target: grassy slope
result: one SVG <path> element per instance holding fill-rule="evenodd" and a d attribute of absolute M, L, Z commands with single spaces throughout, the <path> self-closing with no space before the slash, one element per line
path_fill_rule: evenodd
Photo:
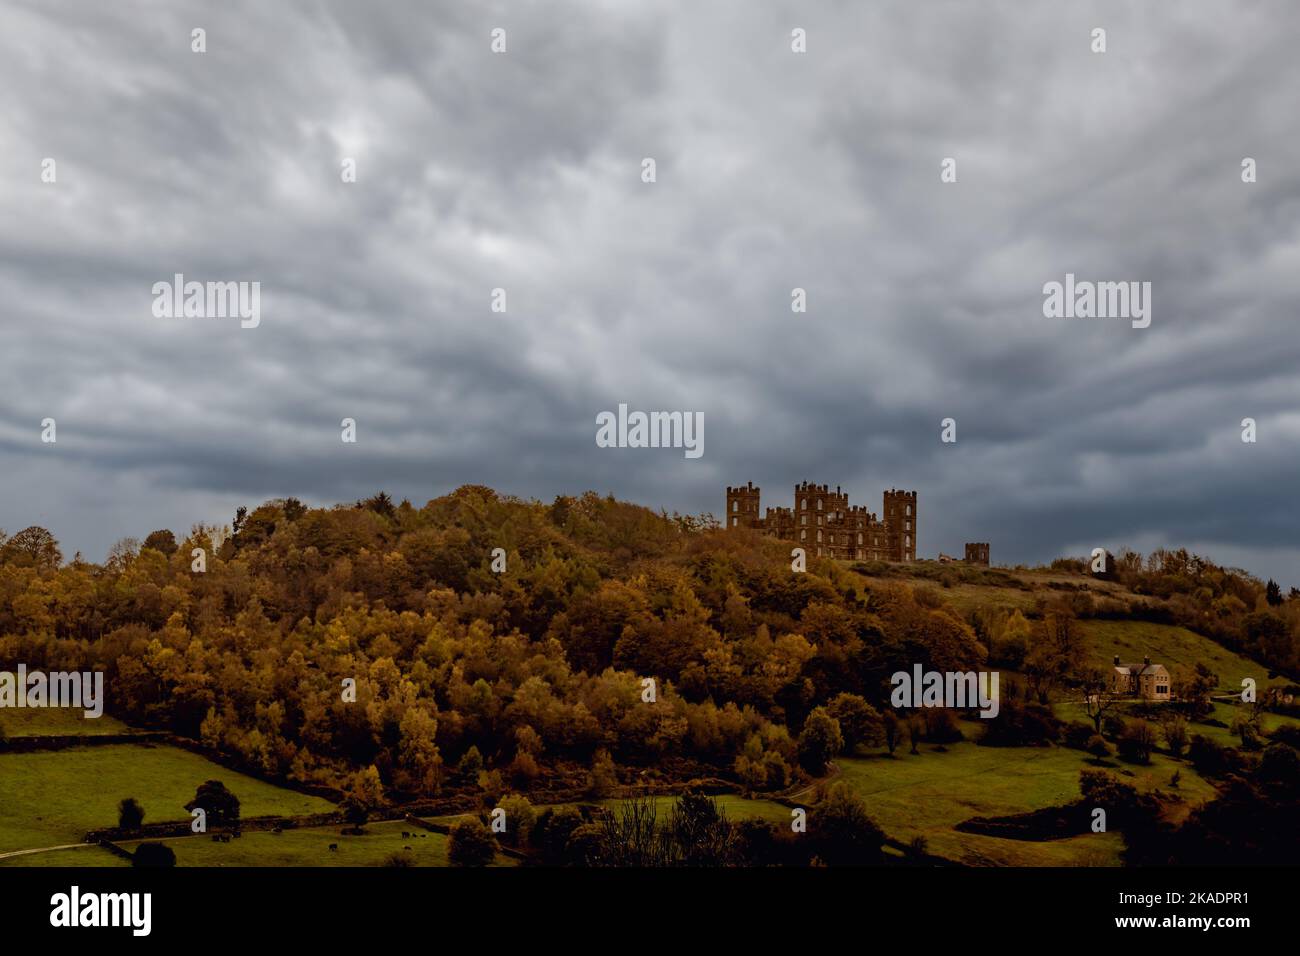
<path fill-rule="evenodd" d="M 26 709 L 6 708 L 0 711 L 0 725 L 9 737 L 45 735 L 106 735 L 131 733 L 133 729 L 115 718 L 105 714 L 98 718 L 88 719 L 81 710 L 58 708 Z"/>
<path fill-rule="evenodd" d="M 286 830 L 281 836 L 262 831 L 247 831 L 241 838 L 225 843 L 214 842 L 208 835 L 162 840 L 176 853 L 178 867 L 336 867 L 379 866 L 393 853 L 408 854 L 417 866 L 432 867 L 449 866 L 446 835 L 428 832 L 422 837 L 401 837 L 402 831 L 411 832 L 413 826 L 400 820 L 367 824 L 363 836 L 343 836 L 339 827 Z M 83 849 L 62 850 L 0 860 L 0 865 L 37 867 L 54 866 L 127 866 L 127 862 L 99 848 L 89 846 Z M 498 857 L 495 866 L 513 866 L 515 861 L 502 855 Z M 134 849 L 134 841 L 121 844 L 128 850 Z M 329 851 L 330 844 L 339 844 L 339 851 Z"/>
<path fill-rule="evenodd" d="M 400 833 L 413 831 L 412 825 L 402 820 L 367 824 L 363 836 L 343 836 L 339 827 L 287 830 L 281 835 L 264 832 L 247 832 L 240 838 L 224 844 L 207 839 L 196 840 L 189 838 L 167 841 L 176 853 L 179 866 L 235 867 L 240 866 L 278 867 L 313 866 L 337 867 L 354 866 L 379 866 L 393 853 L 408 853 L 417 866 L 448 866 L 448 838 L 442 834 L 428 833 L 423 837 L 402 837 Z M 514 861 L 499 855 L 497 865 L 512 865 Z M 329 851 L 330 844 L 338 844 L 339 850 Z"/>
<path fill-rule="evenodd" d="M 67 867 L 86 868 L 127 867 L 131 864 L 96 844 L 87 844 L 79 848 L 67 849 L 0 859 L 0 867 Z"/>
<path fill-rule="evenodd" d="M 123 797 L 136 797 L 145 808 L 147 822 L 189 819 L 183 805 L 192 799 L 199 784 L 209 779 L 220 779 L 239 797 L 243 816 L 290 815 L 326 812 L 334 808 L 328 801 L 264 783 L 225 768 L 185 750 L 166 746 L 118 744 L 56 751 L 0 754 L 0 851 L 79 842 L 87 830 L 117 824 L 117 804 Z"/>
<path fill-rule="evenodd" d="M 1268 683 L 1265 667 L 1231 651 L 1208 638 L 1180 626 L 1127 620 L 1083 620 L 1080 625 L 1088 639 L 1088 649 L 1091 662 L 1100 667 L 1110 667 L 1116 654 L 1126 663 L 1150 656 L 1153 662 L 1161 663 L 1172 673 L 1177 666 L 1191 672 L 1197 662 L 1205 663 L 1219 677 L 1220 688 L 1226 692 L 1241 692 L 1241 678 L 1253 677 L 1261 688 Z"/>
<path fill-rule="evenodd" d="M 924 752 L 918 757 L 844 759 L 839 762 L 845 776 L 866 799 L 873 817 L 892 836 L 906 841 L 916 835 L 925 835 L 933 852 L 970 863 L 1022 865 L 1116 864 L 1123 842 L 1118 834 L 1089 835 L 1044 844 L 1005 840 L 955 832 L 952 826 L 973 816 L 1014 814 L 1065 803 L 1078 797 L 1078 771 L 1091 765 L 1082 753 L 1064 748 L 983 748 L 964 742 L 943 753 Z M 1254 677 L 1262 688 L 1267 682 L 1267 669 L 1186 628 L 1141 621 L 1088 619 L 1080 622 L 1091 663 L 1109 667 L 1115 654 L 1127 661 L 1148 656 L 1172 669 L 1203 662 L 1218 674 L 1223 692 L 1240 692 L 1242 677 Z M 894 578 L 910 579 L 912 585 L 930 587 L 961 614 L 992 605 L 1030 611 L 1040 597 L 1049 600 L 1064 593 L 1050 584 L 1087 585 L 1092 593 L 1130 600 L 1143 600 L 1115 584 L 1058 572 L 1007 572 L 1022 588 L 970 568 L 955 575 L 949 588 L 939 582 L 943 570 L 920 565 L 912 574 L 899 574 L 895 565 Z M 1213 798 L 1215 790 L 1185 763 L 1156 753 L 1148 769 L 1119 764 L 1107 769 L 1145 787 L 1167 787 L 1175 769 L 1181 771 L 1179 792 L 1191 804 Z M 1189 729 L 1225 744 L 1239 743 L 1226 730 L 1197 723 Z M 1059 715 L 1067 719 L 1084 718 L 1078 705 L 1060 704 Z M 1230 725 L 1233 709 L 1220 703 L 1212 716 Z M 1265 719 L 1266 730 L 1294 719 L 1269 714 Z M 888 582 L 888 578 L 863 580 L 869 589 Z"/>
<path fill-rule="evenodd" d="M 1148 656 L 1172 670 L 1176 666 L 1191 670 L 1198 661 L 1207 664 L 1219 677 L 1223 692 L 1241 692 L 1241 678 L 1254 677 L 1261 688 L 1268 683 L 1266 668 L 1204 636 L 1183 627 L 1135 620 L 1084 619 L 1078 623 L 1088 640 L 1088 653 L 1091 664 L 1108 668 L 1117 653 L 1125 663 Z M 891 577 L 870 577 L 862 579 L 868 589 L 886 585 L 892 580 L 904 580 L 916 587 L 929 587 L 963 616 L 981 607 L 1018 608 L 1029 613 L 1039 599 L 1050 600 L 1070 593 L 1050 586 L 1058 583 L 1072 588 L 1085 587 L 1090 593 L 1134 602 L 1154 602 L 1152 598 L 1136 595 L 1117 584 L 1062 572 L 1030 571 L 982 571 L 967 568 L 949 573 L 957 576 L 952 587 L 943 587 L 937 580 L 944 572 L 942 565 L 919 565 L 906 571 L 892 565 Z M 1007 586 L 1008 577 L 1024 587 Z"/>
<path fill-rule="evenodd" d="M 1078 773 L 1094 766 L 1083 753 L 1065 748 L 991 748 L 964 741 L 938 753 L 923 745 L 921 755 L 908 755 L 904 746 L 893 759 L 883 754 L 837 760 L 844 778 L 862 795 L 874 820 L 892 837 L 905 841 L 924 835 L 932 852 L 973 865 L 1117 865 L 1122 842 L 1118 833 L 1089 835 L 1041 843 L 1001 839 L 957 832 L 953 826 L 972 817 L 1010 815 L 1067 803 L 1079 798 Z M 1142 789 L 1166 789 L 1174 770 L 1181 770 L 1182 781 L 1177 792 L 1191 803 L 1211 798 L 1215 791 L 1185 764 L 1157 754 L 1148 768 L 1119 764 L 1106 769 Z"/>

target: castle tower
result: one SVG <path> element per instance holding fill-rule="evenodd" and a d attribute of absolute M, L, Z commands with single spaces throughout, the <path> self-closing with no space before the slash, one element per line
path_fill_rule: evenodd
<path fill-rule="evenodd" d="M 795 487 L 794 518 L 798 542 L 807 549 L 809 555 L 821 556 L 828 552 L 830 544 L 827 522 L 830 515 L 834 511 L 835 499 L 828 486 L 803 481 Z"/>
<path fill-rule="evenodd" d="M 887 560 L 903 562 L 915 562 L 917 531 L 917 493 L 892 489 L 884 493 L 882 517 L 885 525 L 888 548 Z"/>
<path fill-rule="evenodd" d="M 726 509 L 725 526 L 729 528 L 744 527 L 756 527 L 759 523 L 760 488 L 753 486 L 752 481 L 745 486 L 726 487 Z"/>
<path fill-rule="evenodd" d="M 989 543 L 985 542 L 965 543 L 965 563 L 980 565 L 987 567 L 990 563 Z"/>

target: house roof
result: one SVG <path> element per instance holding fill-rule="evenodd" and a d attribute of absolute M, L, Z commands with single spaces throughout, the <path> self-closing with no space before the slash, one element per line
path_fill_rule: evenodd
<path fill-rule="evenodd" d="M 1156 663 L 1146 665 L 1134 663 L 1132 664 L 1122 664 L 1115 667 L 1114 670 L 1119 673 L 1130 676 L 1135 675 L 1163 675 L 1168 676 L 1168 671 L 1163 665 Z"/>

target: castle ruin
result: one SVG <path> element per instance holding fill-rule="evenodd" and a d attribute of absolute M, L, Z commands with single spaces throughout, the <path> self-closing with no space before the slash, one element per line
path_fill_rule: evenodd
<path fill-rule="evenodd" d="M 917 493 L 891 489 L 884 492 L 880 517 L 861 506 L 849 506 L 847 494 L 838 487 L 832 492 L 828 486 L 804 482 L 795 486 L 794 508 L 770 507 L 760 516 L 760 489 L 749 482 L 746 486 L 726 487 L 726 527 L 754 529 L 766 535 L 796 542 L 811 555 L 842 560 L 912 562 L 916 558 Z"/>

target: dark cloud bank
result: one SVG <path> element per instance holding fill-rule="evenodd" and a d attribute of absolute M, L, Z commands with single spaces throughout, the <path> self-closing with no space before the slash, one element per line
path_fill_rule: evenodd
<path fill-rule="evenodd" d="M 1300 585 L 1295 465 L 1300 436 L 1295 369 L 1300 358 L 1300 126 L 1294 122 L 1300 11 L 1291 3 L 821 3 L 806 11 L 754 3 L 402 3 L 52 4 L 19 0 L 0 14 L 0 527 L 50 526 L 66 548 L 98 559 L 117 537 L 229 518 L 236 506 L 288 494 L 324 504 L 382 489 L 419 503 L 469 481 L 540 499 L 591 488 L 669 510 L 721 512 L 723 486 L 754 479 L 770 504 L 787 504 L 799 479 L 844 485 L 855 501 L 877 507 L 886 486 L 918 490 L 922 555 L 988 539 L 996 562 L 1037 561 L 1098 546 L 1181 546 Z M 1043 318 L 1042 285 L 1065 276 L 1153 283 L 1153 324 Z M 706 454 L 596 447 L 595 414 L 619 405 L 703 412 Z M 154 318 L 150 286 L 175 274 L 262 283 L 262 321 Z M 39 443 L 42 418 L 58 420 L 58 444 Z M 791 28 L 808 30 L 808 54 L 790 53 Z M 339 442 L 341 418 L 357 419 L 358 444 Z M 791 314 L 791 288 L 807 289 L 808 313 Z M 492 55 L 489 32 L 505 27 L 509 52 Z M 940 160 L 957 159 L 958 182 L 940 183 Z M 57 184 L 40 183 L 42 158 L 57 159 Z M 1244 156 L 1258 160 L 1259 182 L 1240 182 Z M 957 444 L 939 442 L 943 418 L 957 419 Z M 1090 31 L 1107 28 L 1108 52 L 1090 52 Z M 194 26 L 206 28 L 208 53 L 189 51 Z M 1258 421 L 1258 443 L 1239 440 L 1244 416 Z M 644 156 L 657 158 L 658 182 L 640 182 Z M 356 158 L 358 182 L 340 182 L 342 158 Z M 508 290 L 508 313 L 488 309 L 495 287 Z"/>

